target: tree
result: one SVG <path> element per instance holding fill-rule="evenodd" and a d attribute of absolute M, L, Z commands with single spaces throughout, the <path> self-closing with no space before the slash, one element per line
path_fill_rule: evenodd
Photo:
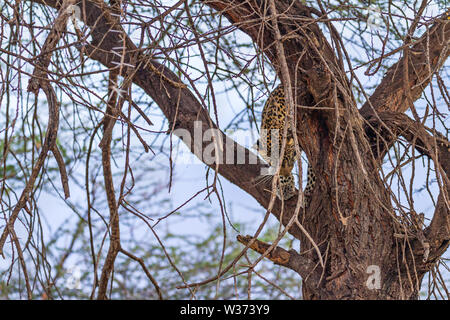
<path fill-rule="evenodd" d="M 0 239 L 0 253 L 9 237 L 18 255 L 23 272 L 27 274 L 20 242 L 16 235 L 16 220 L 23 211 L 30 213 L 34 190 L 50 152 L 55 158 L 65 197 L 69 197 L 69 180 L 58 132 L 61 97 L 56 94 L 54 87 L 71 96 L 72 102 L 82 101 L 103 118 L 92 131 L 101 135 L 101 169 L 109 213 L 108 230 L 109 248 L 93 289 L 99 299 L 106 298 L 118 254 L 142 262 L 122 246 L 119 209 L 141 214 L 129 202 L 134 178 L 130 158 L 132 132 L 146 150 L 151 148 L 139 133 L 142 129 L 132 119 L 131 108 L 151 125 L 151 121 L 134 100 L 136 86 L 157 105 L 168 121 L 168 136 L 172 139 L 185 133 L 194 137 L 196 130 L 218 129 L 209 140 L 186 144 L 194 154 L 201 155 L 213 145 L 213 161 L 204 161 L 214 173 L 212 182 L 207 185 L 207 195 L 220 197 L 219 174 L 254 198 L 267 210 L 264 222 L 271 213 L 282 225 L 275 240 L 268 244 L 258 239 L 264 224 L 251 236 L 237 236 L 245 248 L 213 278 L 183 287 L 190 288 L 223 277 L 250 248 L 262 255 L 249 266 L 249 272 L 263 258 L 294 271 L 302 277 L 303 299 L 417 299 L 425 273 L 436 271 L 450 242 L 449 141 L 440 131 L 446 130 L 444 108 L 450 100 L 445 82 L 448 77 L 444 66 L 449 53 L 450 24 L 448 8 L 429 17 L 430 1 L 425 0 L 415 7 L 405 2 L 377 1 L 378 24 L 371 20 L 371 7 L 360 1 L 297 1 L 287 0 L 179 1 L 167 6 L 149 1 L 112 1 L 108 4 L 100 0 L 31 0 L 13 4 L 6 2 L 12 17 L 1 17 L 9 24 L 8 47 L 2 50 L 9 71 L 24 76 L 13 60 L 28 62 L 33 68 L 27 90 L 35 95 L 44 92 L 49 109 L 49 116 L 44 140 L 20 196 L 5 216 L 7 221 Z M 304 209 L 301 187 L 297 198 L 282 202 L 262 184 L 255 183 L 265 163 L 239 163 L 237 153 L 250 160 L 254 153 L 236 143 L 221 130 L 218 110 L 225 107 L 216 99 L 215 81 L 232 81 L 236 90 L 235 78 L 248 82 L 252 87 L 263 86 L 267 79 L 254 80 L 255 70 L 263 74 L 268 64 L 272 66 L 285 89 L 290 119 L 289 124 L 294 131 L 297 148 L 302 149 L 317 178 L 310 205 Z M 415 162 L 428 160 L 425 189 L 434 182 L 439 191 L 434 204 L 429 224 L 414 207 Z M 125 152 L 122 179 L 115 179 L 111 161 L 114 126 L 121 121 L 127 128 L 121 137 Z M 108 71 L 108 87 L 77 83 L 71 73 L 75 70 L 95 83 L 95 71 L 83 71 L 94 61 Z M 36 5 L 45 14 L 49 6 L 58 12 L 47 27 L 25 22 L 26 12 L 33 16 Z M 246 46 L 230 43 L 227 35 L 245 33 L 257 52 L 244 58 L 232 50 Z M 366 75 L 376 77 L 382 70 L 384 75 L 370 95 L 359 79 L 359 68 L 366 66 Z M 43 36 L 45 41 L 37 54 L 32 54 L 21 44 L 22 25 L 36 44 Z M 279 242 L 286 234 L 301 241 L 300 251 L 283 249 Z M 361 62 L 361 56 L 348 51 L 349 43 L 364 47 L 368 57 Z M 3 159 L 11 152 L 11 130 L 6 126 Z M 224 155 L 233 151 L 234 161 L 221 163 L 217 159 L 220 149 Z M 101 101 L 96 106 L 83 97 L 83 91 Z M 412 165 L 409 186 L 402 167 Z M 79 19 L 72 32 L 66 27 L 73 16 Z M 368 48 L 365 36 L 380 46 Z M 8 163 L 3 160 L 4 190 Z M 202 79 L 206 94 L 200 93 L 198 79 Z M 367 21 L 377 24 L 377 30 L 367 29 Z M 425 100 L 426 108 L 416 107 Z M 390 163 L 393 172 L 385 173 Z M 221 65 L 227 58 L 230 66 Z"/>

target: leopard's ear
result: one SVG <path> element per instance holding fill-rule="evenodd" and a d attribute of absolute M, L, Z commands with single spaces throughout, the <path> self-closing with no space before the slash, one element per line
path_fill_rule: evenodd
<path fill-rule="evenodd" d="M 293 146 L 294 144 L 294 140 L 295 139 L 292 138 L 288 139 L 287 144 L 289 146 Z"/>

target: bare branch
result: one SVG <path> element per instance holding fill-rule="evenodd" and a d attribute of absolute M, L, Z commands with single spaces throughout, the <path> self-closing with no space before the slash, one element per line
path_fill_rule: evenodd
<path fill-rule="evenodd" d="M 408 79 L 409 83 L 405 86 L 411 89 L 411 95 L 413 102 L 419 98 L 424 90 L 430 82 L 433 76 L 442 66 L 450 54 L 450 21 L 448 18 L 450 13 L 449 11 L 438 18 L 427 32 L 422 35 L 420 39 L 413 43 L 409 50 L 408 73 Z M 371 102 L 366 102 L 360 110 L 361 114 L 365 116 L 373 112 L 372 106 L 377 112 L 388 111 L 394 111 L 402 113 L 410 108 L 405 91 L 403 67 L 405 58 L 404 56 L 398 62 L 391 66 L 369 100 Z"/>
<path fill-rule="evenodd" d="M 314 263 L 305 257 L 300 255 L 293 249 L 288 251 L 280 247 L 277 246 L 267 254 L 266 257 L 267 258 L 276 264 L 289 268 L 297 272 L 304 279 L 308 279 L 312 282 L 316 281 L 317 283 L 320 278 L 320 272 L 318 272 L 315 263 Z M 263 254 L 268 250 L 271 245 L 262 241 L 256 239 L 250 244 L 249 248 L 261 254 Z M 246 246 L 250 243 L 253 238 L 250 236 L 242 236 L 238 235 L 237 240 L 241 243 Z"/>
<path fill-rule="evenodd" d="M 47 70 L 50 63 L 51 56 L 66 27 L 67 21 L 71 13 L 66 9 L 76 1 L 74 0 L 66 0 L 62 6 L 49 34 L 43 46 L 31 79 L 28 86 L 28 91 L 33 92 L 36 96 L 41 88 L 46 94 L 49 112 L 49 117 L 47 130 L 44 143 L 41 151 L 33 169 L 31 176 L 22 192 L 21 196 L 12 213 L 0 238 L 0 255 L 3 255 L 3 246 L 9 234 L 14 229 L 14 224 L 20 212 L 24 207 L 30 193 L 46 159 L 49 151 L 53 151 L 57 159 L 66 196 L 69 196 L 69 192 L 67 182 L 66 170 L 57 150 L 56 141 L 59 122 L 59 104 L 55 92 L 48 79 Z"/>
<path fill-rule="evenodd" d="M 415 147 L 417 151 L 433 160 L 437 169 L 438 174 L 441 178 L 441 190 L 432 220 L 430 224 L 425 230 L 425 234 L 431 246 L 431 252 L 429 260 L 433 261 L 435 257 L 440 257 L 450 244 L 450 183 L 449 179 L 450 175 L 450 142 L 440 133 L 426 128 L 420 123 L 410 118 L 404 114 L 393 112 L 382 112 L 375 116 L 371 116 L 368 120 L 373 128 L 379 128 L 377 140 L 385 141 L 396 141 L 398 136 L 402 136 Z M 382 147 L 374 145 L 374 151 L 378 149 L 386 150 L 391 146 L 387 146 L 382 143 Z M 385 128 L 390 128 L 390 133 L 386 132 Z M 372 136 L 374 132 L 370 131 L 368 135 Z M 394 137 L 389 135 L 394 133 Z"/>

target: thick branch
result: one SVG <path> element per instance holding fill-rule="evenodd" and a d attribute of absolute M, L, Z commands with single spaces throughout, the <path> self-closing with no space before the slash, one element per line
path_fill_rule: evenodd
<path fill-rule="evenodd" d="M 409 54 L 390 67 L 373 94 L 359 111 L 372 124 L 380 129 L 375 137 L 374 153 L 380 161 L 389 148 L 397 138 L 399 134 L 413 144 L 419 152 L 433 159 L 437 168 L 442 167 L 442 182 L 443 186 L 439 195 L 432 221 L 425 231 L 428 240 L 431 246 L 429 262 L 441 256 L 449 246 L 450 234 L 450 184 L 448 183 L 450 175 L 450 164 L 449 145 L 444 136 L 433 132 L 434 137 L 420 124 L 402 113 L 411 108 L 410 104 L 418 99 L 431 80 L 434 73 L 438 72 L 450 54 L 450 29 L 449 10 L 435 21 L 432 27 L 426 32 L 408 50 Z M 406 58 L 408 59 L 407 75 L 403 72 Z M 409 83 L 405 85 L 405 79 L 408 79 Z M 388 127 L 392 132 L 385 132 Z M 406 87 L 410 93 L 404 91 Z M 375 117 L 374 110 L 378 113 Z M 381 144 L 379 138 L 384 141 Z"/>
<path fill-rule="evenodd" d="M 430 244 L 431 250 L 429 260 L 439 257 L 448 247 L 450 243 L 450 185 L 449 181 L 450 175 L 450 143 L 443 135 L 438 132 L 431 133 L 421 124 L 410 118 L 404 114 L 392 112 L 382 112 L 375 116 L 368 117 L 369 122 L 373 128 L 377 128 L 378 132 L 374 140 L 389 142 L 396 141 L 398 136 L 402 136 L 410 143 L 414 146 L 419 153 L 428 157 L 434 161 L 435 165 L 441 176 L 440 183 L 442 187 L 431 223 L 425 230 L 425 234 Z M 386 146 L 381 142 L 382 146 L 373 145 L 374 151 L 378 149 L 388 150 L 390 145 Z M 371 138 L 375 132 L 371 130 L 367 133 Z M 390 128 L 390 132 L 387 132 L 386 128 Z"/>
<path fill-rule="evenodd" d="M 124 41 L 126 48 L 123 62 L 128 65 L 133 64 L 135 68 L 128 67 L 124 68 L 124 75 L 132 75 L 132 81 L 143 89 L 155 102 L 169 121 L 171 129 L 185 129 L 191 137 L 195 137 L 195 130 L 218 129 L 207 111 L 177 75 L 164 66 L 139 53 L 137 48 L 127 36 Z M 257 159 L 255 154 L 226 136 L 222 131 L 218 130 L 220 143 L 223 147 L 221 155 L 233 154 L 233 161 L 229 163 L 221 163 L 218 167 L 218 173 L 237 186 L 255 198 L 263 207 L 268 208 L 271 196 L 264 184 L 257 183 L 257 179 L 265 165 L 260 163 L 249 164 L 249 159 Z M 108 8 L 104 6 L 101 8 L 92 1 L 82 1 L 85 10 L 80 10 L 83 14 L 82 18 L 86 24 L 92 28 L 93 45 L 85 45 L 85 52 L 90 58 L 99 62 L 108 68 L 116 68 L 121 59 L 112 52 L 113 48 L 124 45 L 119 34 L 125 35 L 122 28 L 108 12 Z M 284 226 L 290 221 L 296 205 L 296 197 L 284 202 L 283 210 L 281 202 L 277 199 L 271 211 L 277 219 L 283 218 L 281 222 Z M 194 154 L 201 157 L 203 151 L 212 142 L 208 141 L 196 141 L 187 145 Z M 288 232 L 298 239 L 303 232 L 295 225 Z M 245 163 L 241 165 L 237 160 L 237 154 L 244 155 Z M 48 5 L 58 7 L 58 1 L 44 1 Z M 212 169 L 216 171 L 216 162 L 206 164 Z M 200 123 L 200 127 L 195 128 L 196 122 Z M 174 134 L 179 134 L 181 130 L 175 130 Z M 32 0 L 41 3 L 41 0 Z"/>
<path fill-rule="evenodd" d="M 317 265 L 304 256 L 302 256 L 292 249 L 288 251 L 282 248 L 277 246 L 266 255 L 266 259 L 267 258 L 276 264 L 289 268 L 293 270 L 299 274 L 303 279 L 309 278 L 312 283 L 318 283 L 320 278 L 320 272 L 317 271 Z M 253 250 L 261 254 L 265 254 L 271 245 L 256 239 L 249 247 Z M 238 235 L 236 239 L 244 245 L 247 246 L 253 238 L 250 236 L 242 236 Z"/>
<path fill-rule="evenodd" d="M 343 117 L 343 113 L 336 110 L 345 110 L 356 109 L 356 104 L 352 96 L 346 76 L 335 52 L 320 29 L 317 22 L 321 18 L 320 12 L 303 4 L 299 1 L 279 0 L 275 2 L 277 15 L 272 15 L 268 7 L 268 1 L 254 0 L 249 1 L 223 0 L 218 1 L 204 0 L 205 4 L 215 9 L 228 18 L 231 23 L 250 36 L 254 42 L 269 59 L 280 77 L 281 67 L 278 53 L 276 49 L 277 38 L 275 30 L 279 30 L 291 81 L 294 103 L 298 106 L 306 106 L 315 108 L 316 116 L 320 116 L 323 121 L 311 120 L 311 108 L 298 107 L 295 111 L 301 124 L 297 126 L 299 142 L 311 163 L 316 163 L 322 142 L 317 134 L 310 134 L 323 129 L 332 137 L 339 125 L 339 118 Z M 275 20 L 279 26 L 275 29 Z M 312 14 L 319 16 L 316 20 Z"/>
<path fill-rule="evenodd" d="M 407 85 L 411 90 L 411 94 L 413 101 L 417 100 L 430 82 L 434 73 L 440 69 L 450 54 L 449 42 L 450 40 L 450 28 L 449 11 L 435 21 L 434 25 L 426 32 L 422 35 L 420 39 L 413 44 L 409 50 L 409 56 L 408 76 L 409 84 Z M 360 110 L 361 114 L 366 117 L 373 112 L 372 107 L 378 112 L 387 111 L 394 111 L 402 113 L 409 109 L 410 105 L 407 102 L 407 97 L 405 92 L 403 66 L 405 62 L 403 57 L 396 63 L 389 68 L 382 81 L 377 87 L 375 91 L 370 98 L 370 103 L 366 102 Z"/>

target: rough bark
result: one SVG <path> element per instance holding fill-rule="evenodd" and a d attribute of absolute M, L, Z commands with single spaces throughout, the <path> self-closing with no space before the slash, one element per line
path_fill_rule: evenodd
<path fill-rule="evenodd" d="M 274 45 L 275 41 L 282 41 L 291 82 L 283 85 L 292 87 L 294 96 L 298 140 L 314 170 L 318 182 L 313 192 L 310 206 L 298 217 L 319 247 L 326 266 L 322 269 L 318 263 L 319 259 L 310 242 L 295 224 L 288 232 L 301 241 L 300 255 L 293 254 L 288 267 L 298 271 L 303 278 L 303 295 L 305 299 L 415 299 L 424 274 L 448 247 L 449 240 L 448 143 L 443 137 L 443 144 L 432 149 L 433 137 L 417 122 L 400 114 L 390 115 L 373 112 L 389 111 L 404 112 L 408 107 L 404 86 L 391 86 L 392 81 L 400 82 L 401 78 L 393 70 L 404 62 L 400 61 L 389 70 L 367 105 L 358 110 L 341 62 L 318 26 L 317 18 L 318 12 L 297 2 L 282 0 L 276 1 L 278 27 L 282 39 L 277 39 L 274 32 L 273 17 L 266 1 L 232 1 L 203 1 L 225 16 L 241 30 L 249 35 L 280 73 L 280 66 Z M 386 150 L 380 152 L 380 143 L 374 149 L 374 141 L 383 140 L 382 149 L 392 144 L 399 135 L 416 142 L 416 148 L 427 156 L 441 160 L 442 190 L 433 220 L 425 230 L 410 225 L 408 230 L 416 236 L 408 246 L 407 238 L 395 237 L 404 226 L 396 220 L 389 193 L 380 177 L 380 159 Z M 136 63 L 136 68 L 125 71 L 133 75 L 133 82 L 141 87 L 159 106 L 174 128 L 182 128 L 194 133 L 194 120 L 202 120 L 203 130 L 216 127 L 205 108 L 170 70 L 140 54 L 130 39 L 126 39 L 127 51 L 126 61 Z M 121 40 L 110 28 L 120 28 L 108 14 L 108 8 L 101 1 L 81 1 L 84 21 L 92 28 L 93 43 L 84 46 L 89 56 L 110 68 L 115 58 L 109 51 Z M 255 198 L 263 207 L 268 208 L 271 196 L 253 181 L 259 174 L 262 165 L 210 164 L 212 168 Z M 438 19 L 422 41 L 414 45 L 411 50 L 427 51 L 434 73 L 448 56 L 449 22 L 444 18 Z M 411 68 L 408 77 L 413 100 L 417 99 L 430 80 L 429 70 Z M 284 208 L 278 200 L 271 212 L 279 219 L 283 211 L 283 225 L 287 224 L 294 211 L 296 199 L 284 203 Z M 368 285 L 373 267 L 379 268 L 381 288 L 374 288 Z M 424 244 L 430 244 L 430 253 L 423 262 Z M 48 0 L 44 3 L 58 8 L 59 2 Z M 228 138 L 223 134 L 221 138 L 226 151 Z M 419 57 L 414 54 L 409 63 L 414 64 Z M 245 150 L 247 160 L 251 151 Z M 307 277 L 312 273 L 322 276 Z M 243 148 L 235 144 L 233 148 Z M 275 262 L 282 264 L 282 259 Z"/>

